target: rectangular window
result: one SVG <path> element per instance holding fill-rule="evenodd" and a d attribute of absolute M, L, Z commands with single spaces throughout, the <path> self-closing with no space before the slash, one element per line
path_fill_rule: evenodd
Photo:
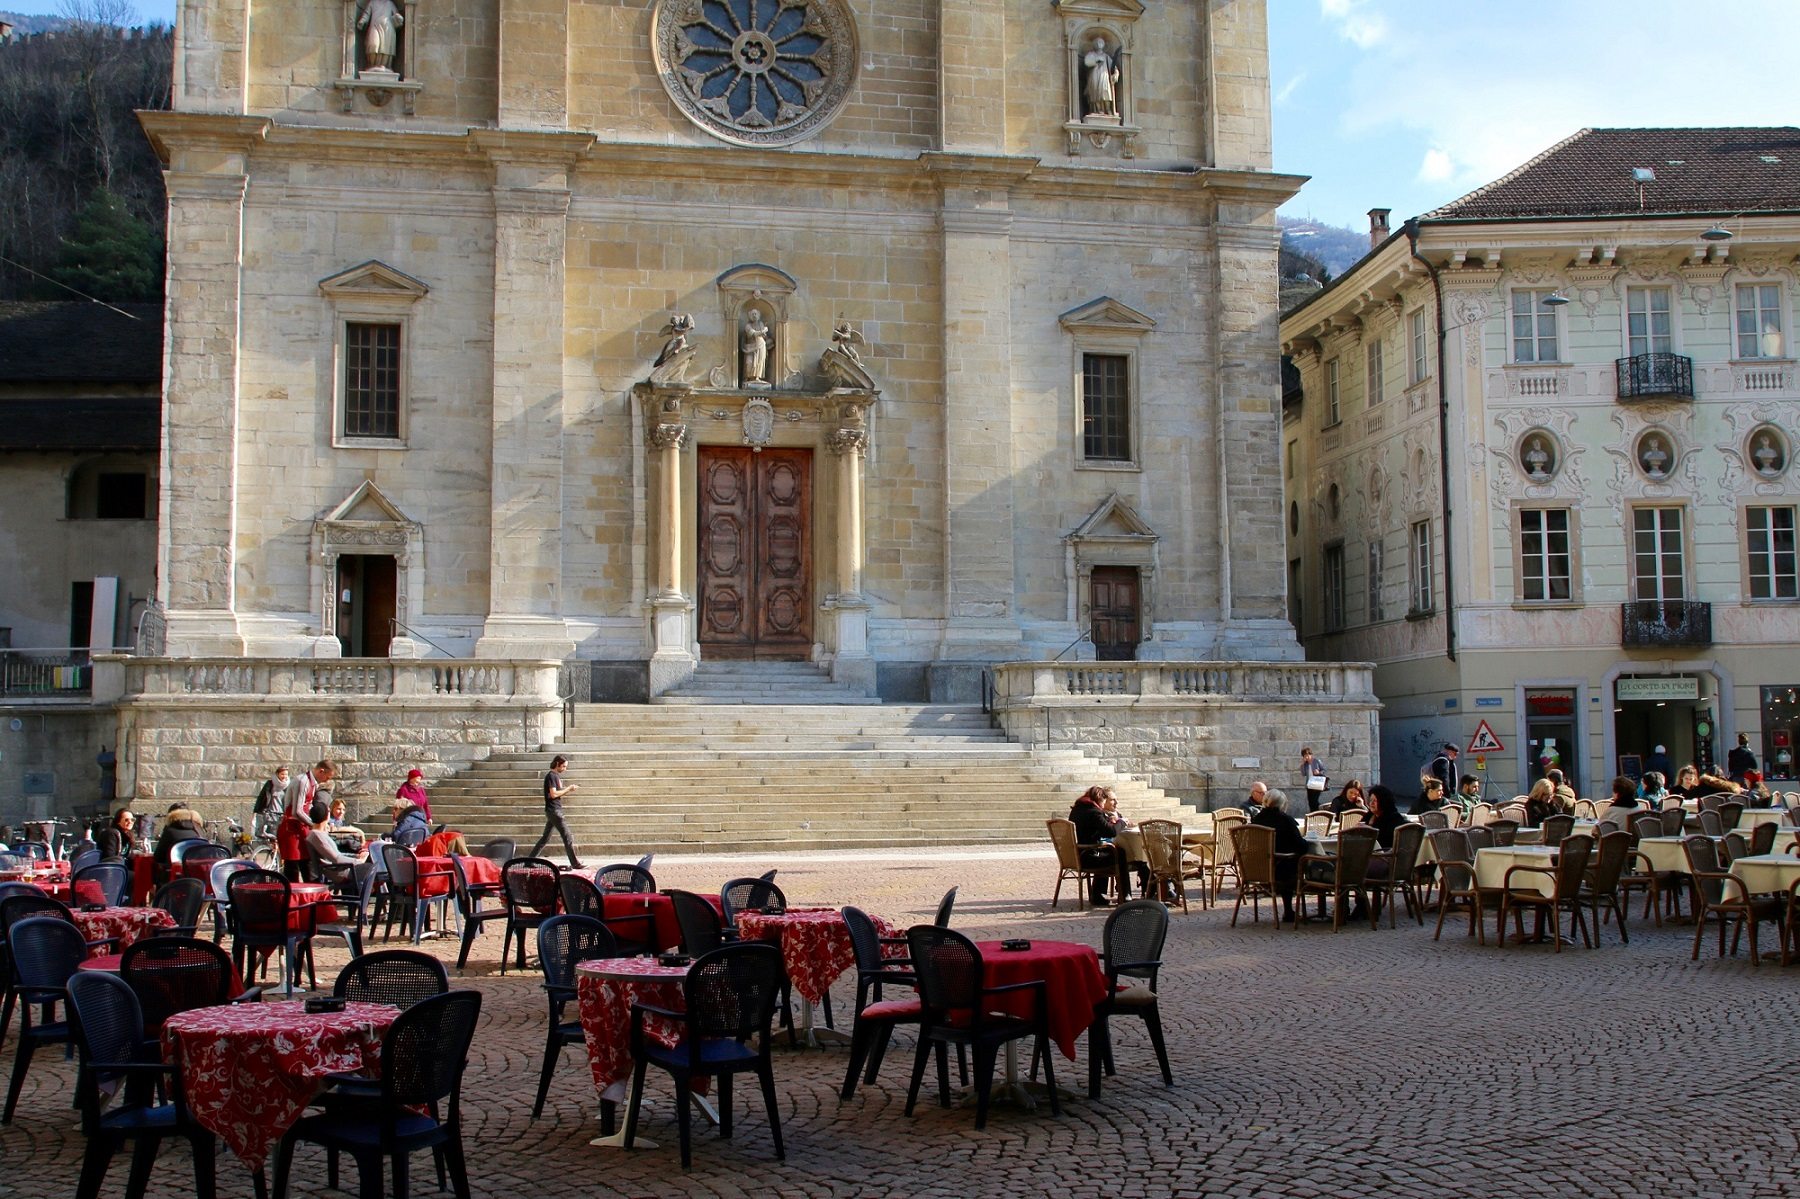
<path fill-rule="evenodd" d="M 1325 364 L 1326 410 L 1327 425 L 1334 425 L 1339 423 L 1341 419 L 1340 382 L 1340 365 L 1338 359 L 1332 359 Z"/>
<path fill-rule="evenodd" d="M 1779 285 L 1766 284 L 1736 286 L 1736 310 L 1737 356 L 1742 359 L 1783 357 L 1782 320 Z"/>
<path fill-rule="evenodd" d="M 1284 477 L 1289 480 L 1294 479 L 1296 470 L 1297 446 L 1297 440 L 1289 440 L 1286 445 L 1284 464 Z"/>
<path fill-rule="evenodd" d="M 1409 325 L 1410 355 L 1409 376 L 1409 384 L 1417 384 L 1425 380 L 1428 374 L 1427 318 L 1425 309 L 1421 308 L 1411 314 Z"/>
<path fill-rule="evenodd" d="M 1339 544 L 1325 547 L 1323 562 L 1323 584 L 1327 632 L 1337 632 L 1343 630 L 1346 624 L 1345 565 L 1344 547 Z"/>
<path fill-rule="evenodd" d="M 401 330 L 399 324 L 350 322 L 345 325 L 344 435 L 348 437 L 399 438 Z"/>
<path fill-rule="evenodd" d="M 1287 590 L 1288 618 L 1297 635 L 1303 634 L 1301 596 L 1302 574 L 1301 559 L 1290 559 L 1288 566 L 1288 586 Z"/>
<path fill-rule="evenodd" d="M 1383 398 L 1383 386 L 1384 366 L 1382 344 L 1378 339 L 1369 344 L 1366 354 L 1367 377 L 1366 386 L 1366 402 L 1371 407 L 1380 403 Z"/>
<path fill-rule="evenodd" d="M 1634 357 L 1654 353 L 1674 353 L 1672 329 L 1672 305 L 1670 289 L 1665 287 L 1636 287 L 1627 289 L 1628 356 Z"/>
<path fill-rule="evenodd" d="M 1551 363 L 1560 362 L 1555 309 L 1542 302 L 1553 293 L 1543 290 L 1516 290 L 1512 292 L 1511 310 L 1513 361 L 1517 363 Z"/>
<path fill-rule="evenodd" d="M 140 472 L 100 472 L 96 480 L 96 507 L 95 516 L 99 519 L 145 519 L 147 515 L 147 474 Z"/>
<path fill-rule="evenodd" d="M 1751 600 L 1788 600 L 1800 598 L 1800 572 L 1797 568 L 1796 549 L 1796 509 L 1792 507 L 1750 507 L 1746 513 L 1746 532 Z"/>
<path fill-rule="evenodd" d="M 1382 596 L 1382 579 L 1384 567 L 1384 554 L 1382 541 L 1370 541 L 1368 549 L 1367 605 L 1369 622 L 1375 623 L 1386 619 Z"/>
<path fill-rule="evenodd" d="M 1132 458 L 1129 431 L 1129 359 L 1126 355 L 1084 353 L 1083 358 L 1082 385 L 1083 419 L 1083 455 L 1085 459 L 1126 462 Z"/>
<path fill-rule="evenodd" d="M 1633 514 L 1633 548 L 1634 598 L 1639 601 L 1678 601 L 1685 598 L 1685 576 L 1682 537 L 1682 509 L 1671 508 L 1637 508 Z"/>
<path fill-rule="evenodd" d="M 69 647 L 83 649 L 90 647 L 95 585 L 91 579 L 71 583 L 70 624 Z"/>
<path fill-rule="evenodd" d="M 1563 602 L 1571 599 L 1572 560 L 1570 537 L 1570 512 L 1566 509 L 1527 509 L 1520 512 L 1520 598 L 1527 602 Z"/>
<path fill-rule="evenodd" d="M 1409 569 L 1411 597 L 1410 608 L 1411 613 L 1426 613 L 1433 610 L 1434 603 L 1431 525 L 1429 519 L 1413 522 L 1410 532 L 1410 554 Z"/>

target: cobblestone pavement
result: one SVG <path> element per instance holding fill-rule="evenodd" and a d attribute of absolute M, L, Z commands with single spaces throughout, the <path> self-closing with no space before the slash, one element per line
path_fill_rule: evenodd
<path fill-rule="evenodd" d="M 1454 925 L 1434 944 L 1429 926 L 1273 929 L 1268 918 L 1230 928 L 1228 906 L 1174 917 L 1161 993 L 1177 1085 L 1164 1089 L 1140 1024 L 1116 1024 L 1118 1074 L 1097 1103 L 1085 1099 L 1085 1040 L 1059 1077 L 1083 1095 L 1067 1101 L 1062 1118 L 998 1108 L 984 1133 L 973 1132 L 973 1113 L 929 1104 L 930 1078 L 915 1119 L 902 1116 L 911 1040 L 901 1033 L 877 1083 L 838 1103 L 846 1051 L 777 1052 L 776 1072 L 789 1160 L 776 1163 L 754 1084 L 740 1084 L 735 1139 L 698 1135 L 691 1174 L 680 1171 L 668 1085 L 653 1072 L 644 1132 L 662 1147 L 630 1154 L 588 1146 L 598 1131 L 597 1104 L 579 1051 L 566 1051 L 543 1119 L 529 1119 L 545 1017 L 538 976 L 494 975 L 500 936 L 491 925 L 459 985 L 479 987 L 488 997 L 463 1095 L 475 1195 L 857 1195 L 1262 1196 L 1794 1196 L 1793 1049 L 1800 1040 L 1799 970 L 1714 957 L 1711 933 L 1698 963 L 1688 962 L 1692 928 L 1633 922 L 1628 948 L 1609 925 L 1599 951 L 1478 947 Z M 1055 871 L 1046 853 L 1023 849 L 986 855 L 816 855 L 658 860 L 659 884 L 699 889 L 776 864 L 791 903 L 854 903 L 904 924 L 927 919 L 947 886 L 961 886 L 954 925 L 969 933 L 1099 941 L 1104 913 L 1045 902 Z M 73 1065 L 40 1053 L 12 1126 L 0 1134 L 0 1195 L 26 1173 L 34 1196 L 73 1193 L 81 1140 L 69 1103 Z M 152 1196 L 192 1194 L 186 1150 L 172 1145 L 157 1162 Z M 296 1164 L 295 1194 L 326 1195 L 322 1155 L 304 1149 Z M 220 1163 L 221 1194 L 250 1194 L 249 1176 L 229 1156 Z M 320 945 L 320 975 L 333 976 L 345 954 Z M 118 1159 L 103 1194 L 121 1193 L 127 1161 Z M 840 981 L 837 1011 L 851 1007 Z"/>

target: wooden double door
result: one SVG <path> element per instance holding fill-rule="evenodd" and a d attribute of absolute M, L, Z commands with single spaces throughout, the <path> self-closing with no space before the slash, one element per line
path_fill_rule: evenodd
<path fill-rule="evenodd" d="M 807 660 L 813 644 L 811 511 L 812 507 L 811 450 L 701 445 L 698 449 L 698 640 L 704 657 L 727 659 Z"/>

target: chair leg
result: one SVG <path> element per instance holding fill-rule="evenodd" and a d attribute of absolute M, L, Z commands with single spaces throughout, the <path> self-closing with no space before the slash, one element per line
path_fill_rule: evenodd
<path fill-rule="evenodd" d="M 692 1116 L 690 1095 L 691 1089 L 690 1079 L 678 1073 L 675 1077 L 675 1098 L 681 1161 L 684 1170 L 691 1169 L 692 1148 L 691 1144 L 692 1128 Z"/>
<path fill-rule="evenodd" d="M 772 1067 L 765 1057 L 757 1071 L 777 1160 L 785 1160 L 785 1148 L 782 1134 L 778 1101 L 775 1089 Z"/>
<path fill-rule="evenodd" d="M 865 1084 L 873 1084 L 878 1074 L 892 1036 L 894 1027 L 892 1023 L 883 1022 L 873 1029 L 872 1041 L 868 1048 L 864 1078 Z"/>
<path fill-rule="evenodd" d="M 197 1131 L 188 1135 L 194 1167 L 196 1199 L 216 1199 L 216 1143 L 213 1134 Z"/>
<path fill-rule="evenodd" d="M 947 1053 L 943 1042 L 939 1042 L 936 1058 L 937 1064 L 939 1099 L 940 1106 L 946 1108 L 950 1107 L 948 1076 Z"/>
<path fill-rule="evenodd" d="M 640 1057 L 634 1066 L 626 1113 L 623 1140 L 623 1146 L 627 1149 L 633 1148 L 642 1098 L 642 1090 L 648 1062 Z"/>
<path fill-rule="evenodd" d="M 548 1031 L 532 1115 L 533 1120 L 540 1119 L 554 1071 L 560 1055 L 561 1042 L 555 1021 L 552 1020 Z"/>
<path fill-rule="evenodd" d="M 909 1117 L 913 1115 L 918 1094 L 932 1046 L 931 1040 L 921 1031 L 915 1055 L 913 1070 L 911 1075 L 906 1103 L 903 1114 Z"/>
<path fill-rule="evenodd" d="M 287 1199 L 289 1188 L 292 1160 L 297 1139 L 292 1128 L 278 1140 L 274 1160 L 274 1176 L 273 1199 Z M 328 1186 L 332 1189 L 337 1189 L 337 1154 L 335 1150 L 328 1153 Z"/>
<path fill-rule="evenodd" d="M 1061 1112 L 1054 1072 L 1052 1047 L 1045 1032 L 1040 1031 L 1037 1038 L 1043 1050 L 1045 1077 L 1045 1083 L 1053 1115 L 1060 1116 Z M 992 1066 L 992 1056 L 990 1052 L 990 1074 Z M 1108 1041 L 1110 1047 L 1110 1029 Z"/>
<path fill-rule="evenodd" d="M 848 1064 L 843 1084 L 840 1089 L 840 1100 L 846 1101 L 852 1097 L 858 1075 L 871 1055 L 872 1043 L 877 1037 L 874 1022 L 859 1017 L 853 1025 Z"/>
<path fill-rule="evenodd" d="M 479 925 L 475 920 L 465 921 L 461 937 L 461 943 L 457 963 L 457 967 L 459 971 L 466 969 L 466 963 L 474 941 Z"/>
<path fill-rule="evenodd" d="M 30 1018 L 29 1005 L 23 1005 L 23 1023 L 3 1112 L 0 1116 L 0 1124 L 8 1124 L 12 1122 L 18 1098 L 37 1044 L 30 1035 Z"/>
<path fill-rule="evenodd" d="M 160 1145 L 158 1137 L 139 1137 L 134 1145 L 125 1193 L 126 1199 L 143 1199 L 147 1189 L 150 1176 Z"/>
<path fill-rule="evenodd" d="M 733 1126 L 733 1076 L 729 1074 L 717 1076 L 718 1090 L 716 1107 L 719 1113 L 719 1135 L 721 1139 L 728 1139 L 732 1136 Z"/>
<path fill-rule="evenodd" d="M 392 1160 L 393 1188 L 395 1199 L 410 1199 L 410 1158 L 406 1152 L 395 1152 Z"/>
<path fill-rule="evenodd" d="M 97 1199 L 111 1160 L 121 1144 L 116 1137 L 97 1136 L 89 1140 L 85 1149 L 75 1199 Z"/>
<path fill-rule="evenodd" d="M 502 952 L 500 956 L 500 975 L 505 976 L 514 933 L 514 923 L 510 918 L 505 921 L 505 930 L 503 936 Z"/>
<path fill-rule="evenodd" d="M 1106 1015 L 1101 1013 L 1096 1015 L 1088 1030 L 1089 1078 L 1089 1100 L 1097 1100 L 1101 1097 L 1102 1064 L 1106 1054 L 1105 1044 L 1111 1033 Z"/>
<path fill-rule="evenodd" d="M 973 1046 L 974 1066 L 977 1107 L 975 1128 L 978 1132 L 986 1127 L 996 1055 L 996 1046 L 984 1041 L 979 1041 Z"/>
<path fill-rule="evenodd" d="M 456 1199 L 470 1199 L 470 1192 L 465 1155 L 461 1137 L 460 1125 L 458 1126 L 448 1140 L 441 1146 L 443 1158 L 448 1165 L 450 1180 Z"/>
<path fill-rule="evenodd" d="M 1173 1086 L 1172 1073 L 1162 1029 L 1159 1009 L 1154 1003 L 1144 1015 L 1146 1025 L 1159 1065 L 1166 1086 Z"/>

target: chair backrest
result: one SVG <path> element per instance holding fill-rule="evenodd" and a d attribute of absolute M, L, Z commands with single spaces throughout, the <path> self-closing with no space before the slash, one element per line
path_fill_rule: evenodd
<path fill-rule="evenodd" d="M 845 907 L 841 912 L 851 943 L 858 972 L 877 972 L 883 970 L 883 959 L 879 930 L 868 915 L 857 907 Z"/>
<path fill-rule="evenodd" d="M 1365 809 L 1347 808 L 1338 816 L 1338 828 L 1340 832 L 1363 825 L 1368 817 Z"/>
<path fill-rule="evenodd" d="M 333 995 L 350 1001 L 388 1004 L 405 1010 L 428 998 L 448 992 L 450 988 L 447 970 L 442 961 L 423 952 L 404 949 L 390 949 L 363 954 L 351 960 L 339 973 L 333 985 Z"/>
<path fill-rule="evenodd" d="M 181 936 L 146 937 L 127 947 L 120 956 L 119 974 L 136 995 L 144 1025 L 150 1034 L 156 1033 L 168 1017 L 181 1012 L 226 1004 L 233 998 L 236 974 L 226 950 L 209 941 Z"/>
<path fill-rule="evenodd" d="M 1659 814 L 1662 827 L 1660 834 L 1666 836 L 1679 836 L 1684 833 L 1687 814 L 1683 808 L 1677 806 L 1663 809 Z"/>
<path fill-rule="evenodd" d="M 409 895 L 417 888 L 419 875 L 417 856 L 414 848 L 399 844 L 389 844 L 386 849 L 386 858 L 390 886 L 395 893 Z"/>
<path fill-rule="evenodd" d="M 205 886 L 199 879 L 183 877 L 164 884 L 158 889 L 151 905 L 168 913 L 173 919 L 177 928 L 192 930 L 196 926 L 205 898 Z"/>
<path fill-rule="evenodd" d="M 0 869 L 9 871 L 22 869 L 27 865 L 28 859 L 9 852 L 0 854 Z"/>
<path fill-rule="evenodd" d="M 938 927 L 943 928 L 949 927 L 950 921 L 958 893 L 959 888 L 953 887 L 946 891 L 941 899 L 935 914 L 933 923 Z"/>
<path fill-rule="evenodd" d="M 1421 824 L 1409 823 L 1395 827 L 1392 838 L 1391 854 L 1392 870 L 1389 878 L 1396 883 L 1411 879 L 1424 843 L 1426 828 Z"/>
<path fill-rule="evenodd" d="M 983 980 L 982 955 L 972 941 L 954 930 L 922 925 L 908 929 L 909 950 L 927 1020 L 941 1022 L 955 1013 L 973 1023 L 979 1022 L 983 1006 L 980 1002 Z"/>
<path fill-rule="evenodd" d="M 585 876 L 572 872 L 564 872 L 558 878 L 558 888 L 564 913 L 600 920 L 604 917 L 604 904 L 600 889 Z"/>
<path fill-rule="evenodd" d="M 15 846 L 15 850 L 27 859 L 36 861 L 49 859 L 51 855 L 50 845 L 37 841 L 27 841 Z"/>
<path fill-rule="evenodd" d="M 246 869 L 256 869 L 256 863 L 249 859 L 233 858 L 219 861 L 213 864 L 209 873 L 209 892 L 216 900 L 228 903 L 228 880 L 234 874 Z"/>
<path fill-rule="evenodd" d="M 1496 818 L 1488 823 L 1487 827 L 1493 838 L 1493 843 L 1497 846 L 1511 846 L 1515 844 L 1518 830 L 1520 826 L 1518 821 L 1508 818 Z"/>
<path fill-rule="evenodd" d="M 1360 884 L 1365 881 L 1368 867 L 1379 840 L 1377 830 L 1367 825 L 1360 825 L 1347 829 L 1341 829 L 1339 835 L 1338 852 L 1335 859 L 1337 881 L 1341 884 Z"/>
<path fill-rule="evenodd" d="M 208 841 L 188 849 L 183 859 L 184 864 L 199 861 L 215 861 L 227 859 L 232 856 L 231 850 L 223 845 Z"/>
<path fill-rule="evenodd" d="M 734 925 L 738 914 L 749 911 L 759 911 L 771 907 L 787 908 L 787 900 L 778 886 L 765 878 L 742 877 L 726 881 L 720 891 L 723 918 L 726 924 Z"/>
<path fill-rule="evenodd" d="M 502 885 L 504 900 L 510 908 L 550 912 L 556 905 L 559 895 L 556 879 L 561 872 L 554 863 L 546 859 L 531 857 L 514 857 L 502 865 Z"/>
<path fill-rule="evenodd" d="M 786 977 L 780 949 L 766 943 L 740 943 L 721 947 L 698 958 L 684 980 L 690 1060 L 699 1063 L 707 1040 L 729 1039 L 741 1043 L 760 1035 L 765 1053 L 771 1040 L 770 1025 Z"/>
<path fill-rule="evenodd" d="M 101 861 L 100 851 L 96 848 L 87 848 L 76 853 L 70 858 L 71 870 L 77 872 Z"/>
<path fill-rule="evenodd" d="M 0 901 L 15 895 L 30 896 L 40 896 L 44 894 L 39 888 L 32 884 L 23 882 L 0 882 Z M 4 936 L 0 936 L 1 941 Z"/>
<path fill-rule="evenodd" d="M 1448 811 L 1441 809 L 1422 812 L 1419 817 L 1419 823 L 1425 830 L 1441 830 L 1450 828 L 1450 815 Z"/>
<path fill-rule="evenodd" d="M 1715 810 L 1730 798 L 1729 793 L 1717 792 L 1697 798 L 1697 811 Z"/>
<path fill-rule="evenodd" d="M 28 891 L 0 898 L 0 944 L 6 940 L 13 925 L 24 919 L 46 916 L 58 918 L 73 926 L 74 922 L 70 908 L 60 901 L 32 887 Z"/>
<path fill-rule="evenodd" d="M 253 867 L 235 872 L 227 881 L 227 896 L 233 928 L 237 936 L 258 940 L 285 940 L 288 932 L 291 901 L 291 884 L 282 874 Z"/>
<path fill-rule="evenodd" d="M 454 855 L 450 856 L 455 900 L 460 916 L 466 920 L 475 914 L 478 907 L 477 899 L 470 893 L 470 887 L 465 869 L 459 856 Z M 359 882 L 365 889 L 363 893 L 363 902 L 366 906 L 369 901 L 374 881 L 373 868 L 368 866 L 369 877 L 363 880 L 359 875 Z M 358 870 L 362 869 L 368 863 L 358 863 Z"/>
<path fill-rule="evenodd" d="M 655 856 L 654 850 L 646 853 L 640 858 L 636 864 L 640 868 L 648 872 Z"/>
<path fill-rule="evenodd" d="M 1247 825 L 1248 821 L 1240 809 L 1232 809 L 1219 813 L 1215 813 L 1214 824 L 1215 841 L 1214 846 L 1214 865 L 1220 866 L 1236 862 L 1236 843 L 1232 834 L 1234 829 Z"/>
<path fill-rule="evenodd" d="M 1633 839 L 1630 833 L 1622 831 L 1602 832 L 1597 839 L 1588 880 L 1589 887 L 1599 895 L 1616 893 L 1633 849 Z"/>
<path fill-rule="evenodd" d="M 1451 829 L 1434 830 L 1429 833 L 1435 856 L 1439 862 L 1470 862 L 1472 858 L 1467 830 Z"/>
<path fill-rule="evenodd" d="M 1525 825 L 1529 819 L 1529 814 L 1525 803 L 1513 802 L 1503 805 L 1496 814 L 1498 819 L 1510 820 L 1519 825 Z"/>
<path fill-rule="evenodd" d="M 1081 869 L 1075 827 L 1072 821 L 1062 818 L 1048 818 L 1046 823 L 1057 858 L 1059 869 L 1072 871 Z"/>
<path fill-rule="evenodd" d="M 75 1098 L 82 1109 L 83 1132 L 90 1138 L 99 1131 L 102 1111 L 102 1094 L 111 1094 L 124 1073 L 118 1066 L 140 1060 L 147 1035 L 139 1003 L 132 987 L 119 976 L 101 971 L 78 971 L 68 981 L 66 991 L 72 1015 L 71 1028 L 81 1063 Z M 138 1101 L 128 1082 L 126 1102 Z"/>
<path fill-rule="evenodd" d="M 1729 800 L 1720 804 L 1717 810 L 1721 822 L 1726 831 L 1736 828 L 1741 818 L 1746 806 L 1743 802 L 1735 800 Z"/>
<path fill-rule="evenodd" d="M 1771 822 L 1758 823 L 1752 832 L 1750 838 L 1749 853 L 1754 856 L 1767 855 L 1773 851 L 1776 837 L 1779 831 L 1778 826 Z"/>
<path fill-rule="evenodd" d="M 71 895 L 75 895 L 80 884 L 87 883 L 97 886 L 102 894 L 104 902 L 110 906 L 123 906 L 129 897 L 130 885 L 130 872 L 124 864 L 116 861 L 98 863 L 83 868 L 72 875 Z"/>
<path fill-rule="evenodd" d="M 1262 884 L 1270 887 L 1274 885 L 1274 856 L 1275 831 L 1267 826 L 1251 824 L 1237 824 L 1229 830 L 1240 881 L 1245 884 Z"/>
<path fill-rule="evenodd" d="M 450 1099 L 450 1119 L 459 1119 L 460 1085 L 480 1013 L 482 998 L 480 991 L 456 990 L 422 999 L 400 1014 L 383 1039 L 381 1058 L 381 1121 L 388 1127 L 407 1114 L 404 1109 Z"/>
<path fill-rule="evenodd" d="M 1485 825 L 1496 817 L 1495 806 L 1484 801 L 1476 803 L 1469 811 L 1469 825 Z"/>
<path fill-rule="evenodd" d="M 1482 848 L 1490 848 L 1496 845 L 1494 834 L 1491 828 L 1485 825 L 1473 825 L 1463 830 L 1471 855 Z"/>
<path fill-rule="evenodd" d="M 57 997 L 89 952 L 81 932 L 73 923 L 54 916 L 34 916 L 19 920 L 8 929 L 7 939 L 14 984 L 27 999 L 37 994 L 47 998 Z"/>
<path fill-rule="evenodd" d="M 1665 823 L 1660 813 L 1636 813 L 1631 818 L 1631 826 L 1629 830 L 1635 840 L 1645 837 L 1659 837 L 1664 835 Z"/>
<path fill-rule="evenodd" d="M 1224 807 L 1211 810 L 1215 821 L 1228 817 L 1232 817 L 1247 820 L 1249 815 L 1242 807 Z"/>
<path fill-rule="evenodd" d="M 1567 814 L 1559 814 L 1546 817 L 1542 822 L 1543 844 L 1555 846 L 1574 831 L 1575 817 Z"/>
<path fill-rule="evenodd" d="M 1571 806 L 1571 815 L 1577 819 L 1598 819 L 1599 814 L 1593 801 L 1585 799 L 1578 799 Z"/>
<path fill-rule="evenodd" d="M 723 943 L 721 916 L 706 899 L 692 892 L 673 890 L 668 892 L 680 932 L 683 952 L 690 955 L 698 956 L 719 948 Z"/>
<path fill-rule="evenodd" d="M 1329 835 L 1336 819 L 1335 815 L 1329 811 L 1316 811 L 1308 814 L 1305 820 L 1304 831 L 1308 837 L 1323 837 Z"/>
<path fill-rule="evenodd" d="M 617 863 L 600 867 L 593 876 L 593 884 L 603 892 L 610 891 L 639 894 L 654 894 L 657 889 L 656 881 L 650 871 L 638 865 L 627 863 Z"/>
<path fill-rule="evenodd" d="M 501 865 L 517 855 L 516 839 L 502 837 L 490 839 L 479 848 L 477 855 Z"/>
<path fill-rule="evenodd" d="M 1161 879 L 1179 880 L 1181 876 L 1182 825 L 1176 821 L 1154 819 L 1140 822 L 1138 827 L 1144 849 L 1147 864 L 1152 874 Z"/>
<path fill-rule="evenodd" d="M 1107 918 L 1103 933 L 1103 955 L 1109 975 L 1146 979 L 1153 990 L 1169 925 L 1169 911 L 1161 902 L 1151 899 L 1141 899 L 1119 904 Z"/>
<path fill-rule="evenodd" d="M 1686 837 L 1683 842 L 1684 853 L 1687 861 L 1692 885 L 1708 903 L 1718 903 L 1723 896 L 1724 885 L 1718 853 L 1718 843 L 1704 835 Z"/>
<path fill-rule="evenodd" d="M 1701 811 L 1698 815 L 1698 821 L 1702 834 L 1713 837 L 1723 836 L 1726 828 L 1719 809 L 1708 809 Z"/>
<path fill-rule="evenodd" d="M 184 862 L 189 852 L 212 843 L 205 838 L 188 838 L 176 842 L 170 848 L 169 857 L 170 863 L 177 866 Z"/>
<path fill-rule="evenodd" d="M 538 944 L 545 986 L 569 989 L 575 987 L 575 966 L 582 961 L 619 956 L 618 944 L 610 929 L 598 919 L 583 915 L 551 916 L 538 926 Z"/>
<path fill-rule="evenodd" d="M 1569 835 L 1559 844 L 1556 867 L 1556 896 L 1560 899 L 1574 899 L 1586 879 L 1595 844 L 1595 838 L 1587 833 Z"/>
<path fill-rule="evenodd" d="M 1740 830 L 1735 830 L 1724 835 L 1721 845 L 1721 855 L 1724 862 L 1728 865 L 1739 858 L 1747 855 L 1749 851 L 1749 840 L 1747 834 Z"/>

